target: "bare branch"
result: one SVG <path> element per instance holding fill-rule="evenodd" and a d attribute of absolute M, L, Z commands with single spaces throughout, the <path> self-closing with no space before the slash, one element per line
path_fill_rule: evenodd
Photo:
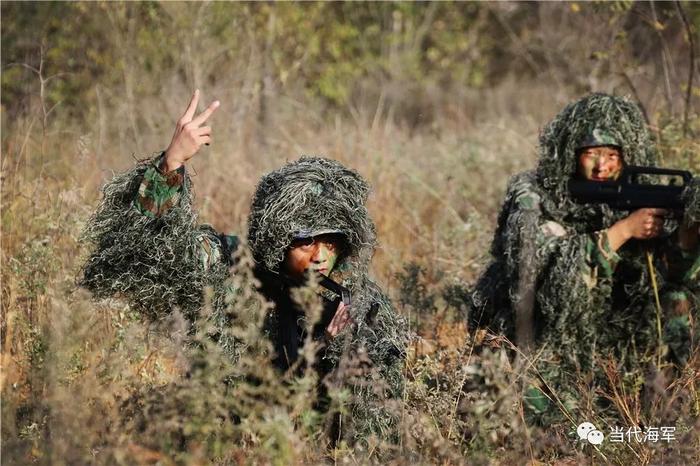
<path fill-rule="evenodd" d="M 41 73 L 38 69 L 26 63 L 19 63 L 13 62 L 6 65 L 6 68 L 14 67 L 18 66 L 26 68 L 37 74 Z"/>

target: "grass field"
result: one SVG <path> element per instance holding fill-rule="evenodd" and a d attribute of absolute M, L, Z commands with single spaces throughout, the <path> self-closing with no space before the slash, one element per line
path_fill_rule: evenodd
<path fill-rule="evenodd" d="M 308 382 L 295 387 L 295 397 L 279 393 L 248 407 L 251 416 L 242 425 L 228 425 L 210 412 L 227 404 L 216 378 L 220 368 L 195 381 L 182 377 L 193 356 L 184 344 L 184 329 L 175 321 L 155 324 L 142 320 L 117 300 L 95 303 L 74 284 L 86 252 L 78 237 L 99 196 L 99 186 L 115 172 L 131 165 L 136 157 L 160 150 L 170 131 L 145 133 L 142 142 L 150 152 L 136 155 L 107 138 L 98 152 L 93 134 L 74 127 L 44 135 L 32 130 L 32 120 L 14 122 L 3 153 L 3 277 L 3 460 L 4 464 L 39 463 L 249 463 L 370 462 L 389 457 L 398 462 L 439 463 L 537 461 L 571 464 L 580 462 L 667 463 L 697 457 L 698 371 L 697 356 L 654 404 L 643 404 L 638 393 L 609 393 L 621 421 L 680 419 L 678 442 L 669 446 L 640 444 L 624 449 L 608 443 L 598 451 L 575 442 L 571 434 L 576 426 L 528 427 L 522 418 L 523 362 L 510 360 L 499 350 L 473 352 L 480 335 L 467 335 L 462 313 L 439 297 L 443 286 L 456 282 L 471 283 L 482 269 L 507 178 L 534 164 L 538 123 L 533 116 L 508 119 L 492 114 L 465 127 L 447 122 L 437 131 L 413 131 L 369 114 L 351 118 L 295 118 L 294 108 L 286 108 L 261 142 L 223 127 L 235 118 L 227 102 L 214 118 L 215 144 L 196 156 L 193 169 L 200 218 L 225 231 L 243 232 L 250 196 L 260 175 L 299 154 L 324 154 L 340 160 L 366 176 L 374 188 L 369 208 L 377 223 L 381 245 L 372 270 L 420 335 L 406 364 L 407 394 L 400 407 L 403 417 L 401 447 L 388 447 L 376 438 L 369 450 L 351 449 L 343 444 L 328 452 L 318 443 L 322 423 L 309 419 Z M 160 393 L 162 408 L 146 413 L 147 433 L 136 429 L 123 404 L 135 393 Z M 687 163 L 681 151 L 669 151 L 670 162 Z M 167 128 L 169 114 L 154 126 Z M 675 148 L 698 142 L 675 140 Z M 172 440 L 175 431 L 189 440 Z M 410 282 L 411 296 L 400 294 Z"/>
<path fill-rule="evenodd" d="M 452 285 L 471 286 L 488 261 L 490 241 L 509 177 L 536 165 L 538 130 L 569 101 L 582 96 L 581 88 L 628 93 L 619 81 L 599 82 L 591 77 L 586 85 L 555 86 L 566 74 L 551 80 L 507 77 L 492 86 L 465 88 L 457 97 L 436 87 L 419 96 L 431 102 L 412 111 L 409 91 L 365 96 L 356 103 L 328 107 L 291 86 L 267 99 L 262 113 L 260 91 L 247 80 L 252 68 L 240 70 L 240 75 L 209 76 L 183 51 L 188 75 L 158 75 L 125 49 L 124 88 L 91 83 L 85 113 L 53 112 L 43 91 L 28 93 L 25 107 L 2 107 L 2 296 L 1 330 L 2 464 L 502 464 L 697 464 L 700 460 L 700 354 L 697 349 L 685 368 L 650 367 L 648 374 L 621 374 L 614 361 L 599 361 L 609 379 L 606 387 L 592 385 L 591 374 L 583 373 L 573 391 L 579 395 L 577 411 L 566 414 L 554 391 L 552 401 L 563 421 L 541 426 L 527 422 L 523 401 L 538 355 L 522 355 L 508 342 L 483 332 L 468 333 L 463 309 L 445 293 Z M 214 141 L 191 162 L 199 220 L 225 232 L 245 233 L 251 196 L 261 175 L 301 155 L 326 155 L 362 173 L 373 187 L 368 207 L 377 226 L 379 243 L 372 267 L 373 278 L 388 292 L 398 311 L 409 319 L 415 336 L 404 369 L 407 384 L 404 399 L 386 403 L 400 420 L 398 439 L 369 438 L 363 446 L 340 442 L 330 449 L 324 433 L 330 420 L 313 410 L 315 380 L 310 373 L 282 384 L 267 360 L 252 352 L 234 366 L 206 336 L 207 327 L 188 328 L 178 313 L 161 322 L 147 321 L 118 298 L 96 302 L 75 284 L 87 252 L 80 233 L 100 199 L 100 187 L 119 172 L 165 148 L 193 89 L 186 83 L 198 82 L 205 102 L 219 98 L 223 105 L 212 118 Z M 647 109 L 663 155 L 663 165 L 700 172 L 700 121 L 691 105 L 688 130 L 683 132 L 682 89 L 671 89 L 675 111 L 668 112 L 655 92 Z M 608 443 L 596 447 L 576 439 L 576 424 L 587 419 L 608 433 L 615 426 L 675 426 L 675 441 Z M 240 338 L 254 346 L 262 338 L 254 316 L 241 320 Z M 256 387 L 233 388 L 221 381 L 233 373 L 259 381 Z M 127 91 L 155 75 L 163 79 L 134 95 Z M 565 33 L 570 24 L 552 22 L 551 42 Z M 168 19 L 183 21 L 188 10 L 173 8 Z M 340 389 L 332 395 L 339 407 L 350 394 Z M 239 297 L 241 309 L 260 298 L 252 295 Z M 568 14 L 579 13 L 579 3 L 572 3 Z M 408 77 L 395 86 L 412 88 Z M 119 3 L 110 20 L 119 22 Z M 593 399 L 606 399 L 603 411 Z"/>

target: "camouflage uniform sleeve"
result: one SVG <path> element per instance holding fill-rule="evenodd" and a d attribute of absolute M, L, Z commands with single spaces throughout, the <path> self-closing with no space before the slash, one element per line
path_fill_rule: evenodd
<path fill-rule="evenodd" d="M 127 299 L 132 307 L 152 318 L 161 318 L 178 307 L 189 319 L 194 319 L 201 304 L 204 287 L 222 288 L 228 273 L 228 241 L 208 225 L 197 225 L 197 216 L 193 210 L 190 183 L 184 169 L 163 175 L 158 169 L 160 157 L 142 163 L 126 173 L 115 176 L 103 189 L 104 196 L 97 210 L 89 220 L 83 234 L 83 239 L 93 249 L 83 267 L 80 284 L 90 290 L 96 297 L 121 296 Z"/>
<path fill-rule="evenodd" d="M 163 154 L 152 162 L 144 173 L 141 183 L 138 190 L 138 194 L 134 200 L 134 207 L 144 215 L 151 218 L 161 217 L 171 208 L 178 205 L 185 188 L 186 171 L 184 165 L 178 169 L 167 173 L 162 172 Z M 205 226 L 198 236 L 201 246 L 199 254 L 202 265 L 207 269 L 222 259 L 222 250 L 227 250 L 227 240 Z"/>
<path fill-rule="evenodd" d="M 566 346 L 594 345 L 596 338 L 595 330 L 604 317 L 612 291 L 612 278 L 620 257 L 610 248 L 606 230 L 588 234 L 576 232 L 566 226 L 552 220 L 543 214 L 539 194 L 526 186 L 513 197 L 513 205 L 507 222 L 508 230 L 516 234 L 508 248 L 510 268 L 509 275 L 517 278 L 510 285 L 510 294 L 514 310 L 516 327 L 520 315 L 527 315 L 533 332 L 541 334 L 545 342 L 559 347 L 562 354 L 567 354 Z"/>
<path fill-rule="evenodd" d="M 162 173 L 161 167 L 163 156 L 156 159 L 154 163 L 147 167 L 138 190 L 138 195 L 134 201 L 134 206 L 143 214 L 152 218 L 160 216 L 172 207 L 178 203 L 182 192 L 185 178 L 185 168 L 183 164 L 179 169 L 166 173 Z"/>
<path fill-rule="evenodd" d="M 660 300 L 664 314 L 663 338 L 669 350 L 670 356 L 673 361 L 680 364 L 686 364 L 692 352 L 693 330 L 692 322 L 696 320 L 700 309 L 700 245 L 691 250 L 683 250 L 678 243 L 676 236 L 672 235 L 660 245 L 659 253 L 661 261 L 657 261 L 657 273 L 661 276 L 663 284 L 660 291 Z"/>

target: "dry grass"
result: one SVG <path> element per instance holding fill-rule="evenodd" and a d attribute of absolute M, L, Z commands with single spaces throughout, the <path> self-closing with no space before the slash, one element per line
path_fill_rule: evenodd
<path fill-rule="evenodd" d="M 265 129 L 240 112 L 242 97 L 224 89 L 206 89 L 205 97 L 217 96 L 225 103 L 213 120 L 216 142 L 196 157 L 192 169 L 201 219 L 224 231 L 244 232 L 250 196 L 261 174 L 301 154 L 325 154 L 358 170 L 374 187 L 369 207 L 378 227 L 380 244 L 372 270 L 423 339 L 416 340 L 406 365 L 407 393 L 397 409 L 402 418 L 400 445 L 389 445 L 381 439 L 370 439 L 365 449 L 342 442 L 328 450 L 323 433 L 328 421 L 312 410 L 314 381 L 311 373 L 285 386 L 255 353 L 233 368 L 199 328 L 200 350 L 187 345 L 184 324 L 177 318 L 156 324 L 143 321 L 117 300 L 97 304 L 73 285 L 85 252 L 78 240 L 82 226 L 97 202 L 99 186 L 115 171 L 132 165 L 133 144 L 120 138 L 122 121 L 109 131 L 89 122 L 77 127 L 56 122 L 47 134 L 38 131 L 31 115 L 4 127 L 2 173 L 2 424 L 3 462 L 7 464 L 207 464 L 292 464 L 330 462 L 347 464 L 381 462 L 429 464 L 542 464 L 610 463 L 671 464 L 697 462 L 700 449 L 696 429 L 700 428 L 699 354 L 678 375 L 666 370 L 632 380 L 607 361 L 610 407 L 605 413 L 595 411 L 585 373 L 578 388 L 582 409 L 577 414 L 608 428 L 611 422 L 678 426 L 675 444 L 604 444 L 599 450 L 575 441 L 571 422 L 536 428 L 526 423 L 521 400 L 534 362 L 525 357 L 508 358 L 508 343 L 487 335 L 467 335 L 460 309 L 442 291 L 455 281 L 471 282 L 481 271 L 508 176 L 534 164 L 537 127 L 557 108 L 542 108 L 546 90 L 536 88 L 520 105 L 537 111 L 500 117 L 492 110 L 479 119 L 454 114 L 430 127 L 414 130 L 392 123 L 374 108 L 328 119 L 290 99 L 280 99 L 271 112 L 274 118 Z M 147 122 L 138 144 L 152 152 L 162 148 L 186 93 L 181 87 L 142 103 Z M 257 390 L 233 389 L 220 382 L 229 375 L 260 378 Z M 669 150 L 668 163 L 692 164 L 682 150 Z M 697 142 L 676 139 L 671 148 L 687 147 L 697 151 Z M 254 341 L 257 334 L 253 320 L 241 335 Z M 335 394 L 338 404 L 348 394 L 339 389 Z M 507 98 L 491 95 L 494 107 Z M 231 412 L 247 413 L 241 420 L 232 419 Z M 97 122 L 111 115 L 108 108 Z M 405 268 L 413 261 L 422 268 Z"/>

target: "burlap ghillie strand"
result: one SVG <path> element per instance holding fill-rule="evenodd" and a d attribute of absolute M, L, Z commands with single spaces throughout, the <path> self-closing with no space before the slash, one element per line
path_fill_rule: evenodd
<path fill-rule="evenodd" d="M 278 272 L 286 250 L 296 232 L 307 231 L 340 230 L 346 239 L 347 249 L 336 265 L 330 277 L 351 291 L 352 298 L 351 315 L 354 322 L 353 329 L 332 340 L 323 357 L 329 359 L 334 366 L 343 365 L 343 361 L 366 359 L 368 366 L 362 379 L 350 384 L 355 399 L 349 408 L 352 414 L 347 420 L 353 424 L 352 430 L 358 438 L 369 432 L 387 435 L 397 423 L 396 415 L 386 410 L 385 397 L 400 398 L 403 388 L 402 370 L 407 342 L 407 325 L 404 318 L 396 313 L 387 297 L 369 278 L 368 267 L 376 246 L 375 226 L 365 206 L 370 189 L 360 175 L 333 160 L 317 157 L 303 157 L 264 176 L 258 185 L 253 199 L 249 221 L 248 241 L 256 261 L 272 271 Z M 370 382 L 372 376 L 379 376 L 379 381 Z"/>
<path fill-rule="evenodd" d="M 696 223 L 700 222 L 700 174 L 698 174 L 684 191 L 683 196 L 685 218 L 688 223 L 694 222 Z"/>
<path fill-rule="evenodd" d="M 568 106 L 545 127 L 540 136 L 540 160 L 536 171 L 517 174 L 509 184 L 491 248 L 492 261 L 478 281 L 472 297 L 470 325 L 490 328 L 517 340 L 525 325 L 531 325 L 530 332 L 537 348 L 543 349 L 541 370 L 550 374 L 550 383 L 568 384 L 574 371 L 593 368 L 598 357 L 613 356 L 629 369 L 641 369 L 656 349 L 657 338 L 654 299 L 646 256 L 647 249 L 652 253 L 657 281 L 662 295 L 684 290 L 686 296 L 698 296 L 700 285 L 667 267 L 669 257 L 677 255 L 676 223 L 668 221 L 669 233 L 663 237 L 647 241 L 631 240 L 615 253 L 611 251 L 605 230 L 630 212 L 616 212 L 603 205 L 586 205 L 573 203 L 566 185 L 577 170 L 576 149 L 582 139 L 597 129 L 611 134 L 621 145 L 625 164 L 652 166 L 656 165 L 656 153 L 642 116 L 636 105 L 626 99 L 602 94 L 592 94 Z M 697 201 L 697 190 L 689 190 L 685 197 L 691 216 Z M 697 303 L 692 303 L 691 314 L 697 315 Z M 675 346 L 691 344 L 688 338 Z M 674 331 L 676 337 L 684 332 Z"/>
<path fill-rule="evenodd" d="M 253 257 L 258 264 L 280 280 L 280 266 L 295 233 L 330 230 L 340 230 L 348 243 L 330 278 L 351 290 L 352 298 L 351 315 L 355 323 L 333 340 L 321 357 L 329 360 L 336 369 L 331 382 L 349 389 L 353 395 L 345 425 L 357 441 L 372 433 L 386 439 L 396 428 L 398 411 L 388 410 L 387 397 L 400 398 L 403 389 L 402 370 L 407 342 L 407 323 L 395 311 L 388 299 L 368 277 L 368 268 L 376 243 L 375 227 L 364 204 L 370 189 L 359 174 L 330 159 L 307 157 L 286 165 L 263 177 L 256 190 L 250 213 L 248 240 Z M 104 187 L 104 199 L 86 227 L 85 239 L 93 244 L 93 252 L 84 267 L 82 283 L 98 297 L 123 296 L 135 308 L 151 318 L 163 318 L 177 306 L 191 319 L 197 318 L 205 286 L 214 288 L 211 320 L 218 329 L 217 342 L 235 359 L 236 343 L 227 327 L 235 324 L 225 303 L 234 301 L 229 293 L 237 293 L 228 279 L 231 247 L 225 236 L 220 236 L 209 226 L 197 226 L 189 180 L 185 172 L 180 180 L 174 174 L 162 175 L 157 170 L 159 159 L 153 159 L 114 179 Z M 275 325 L 267 327 L 269 339 L 276 342 Z M 274 323 L 276 310 L 272 308 L 268 321 Z"/>
<path fill-rule="evenodd" d="M 369 193 L 369 187 L 359 174 L 332 160 L 318 157 L 303 157 L 297 161 L 288 164 L 264 176 L 258 185 L 253 199 L 249 221 L 248 241 L 257 261 L 272 271 L 277 271 L 295 232 L 333 229 L 342 231 L 351 250 L 350 254 L 352 261 L 365 270 L 376 245 L 375 228 L 364 205 Z"/>
<path fill-rule="evenodd" d="M 163 318 L 177 308 L 190 320 L 195 319 L 203 298 L 202 290 L 208 286 L 213 287 L 215 299 L 222 300 L 224 282 L 228 276 L 228 265 L 220 260 L 205 268 L 201 254 L 202 242 L 219 243 L 219 238 L 211 226 L 197 226 L 197 217 L 192 208 L 192 196 L 187 179 L 176 204 L 158 217 L 144 215 L 134 204 L 145 172 L 154 169 L 154 160 L 141 163 L 128 172 L 115 176 L 103 189 L 103 200 L 85 228 L 83 239 L 93 245 L 93 251 L 83 267 L 81 284 L 99 298 L 114 296 L 124 297 L 134 309 L 153 319 Z"/>

